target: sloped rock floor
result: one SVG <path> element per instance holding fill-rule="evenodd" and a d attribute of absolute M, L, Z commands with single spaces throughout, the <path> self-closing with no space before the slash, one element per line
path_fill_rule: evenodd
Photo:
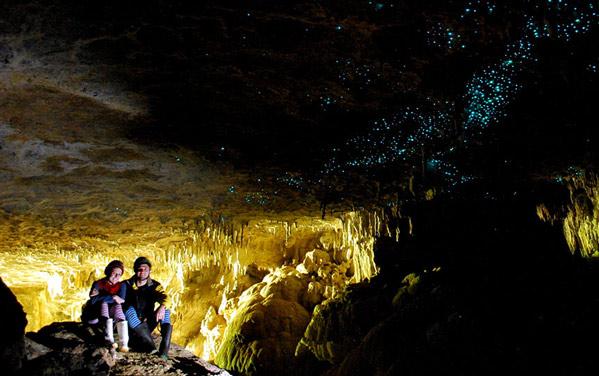
<path fill-rule="evenodd" d="M 135 352 L 123 353 L 101 346 L 101 338 L 93 329 L 86 325 L 74 322 L 58 322 L 47 326 L 36 332 L 27 333 L 26 344 L 26 352 L 28 360 L 24 365 L 22 374 L 33 375 L 65 375 L 70 374 L 125 375 L 229 375 L 229 373 L 199 358 L 183 348 L 175 344 L 171 345 L 170 358 L 165 360 L 155 355 Z M 155 341 L 158 345 L 161 337 L 155 337 Z"/>

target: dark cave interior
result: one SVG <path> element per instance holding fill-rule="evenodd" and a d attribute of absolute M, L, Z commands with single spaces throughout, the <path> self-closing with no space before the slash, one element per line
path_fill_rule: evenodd
<path fill-rule="evenodd" d="M 7 0 L 0 3 L 0 175 L 1 275 L 26 309 L 31 330 L 71 316 L 32 312 L 38 298 L 24 294 L 29 282 L 13 274 L 20 252 L 53 260 L 49 248 L 65 253 L 110 255 L 117 247 L 131 255 L 145 248 L 186 266 L 184 252 L 203 232 L 219 228 L 210 257 L 230 261 L 169 268 L 161 278 L 183 269 L 179 300 L 197 308 L 182 310 L 178 319 L 199 321 L 218 332 L 216 337 L 189 323 L 175 335 L 177 342 L 234 374 L 363 375 L 428 374 L 498 374 L 525 372 L 577 375 L 593 373 L 599 366 L 590 343 L 597 337 L 599 228 L 597 101 L 599 94 L 599 1 L 560 0 L 499 2 L 494 0 L 418 1 L 411 0 L 281 1 L 94 1 Z M 272 309 L 267 298 L 252 307 L 247 299 L 260 283 L 273 291 L 288 278 L 303 281 L 302 299 L 278 290 L 273 295 L 284 302 Z M 348 231 L 360 239 L 352 258 L 361 258 L 371 238 L 375 273 L 361 271 L 364 265 L 339 256 L 349 243 L 328 240 Z M 247 324 L 240 311 L 255 320 L 254 311 L 290 322 L 287 329 Z M 16 371 L 42 373 L 39 363 L 11 361 Z M 305 313 L 279 318 L 292 301 Z M 251 249 L 233 262 L 230 256 L 239 237 L 239 249 Z M 19 345 L 2 357 L 19 358 Z M 321 283 L 318 298 L 307 297 Z M 88 283 L 77 274 L 72 285 Z M 345 215 L 359 211 L 383 214 Z"/>

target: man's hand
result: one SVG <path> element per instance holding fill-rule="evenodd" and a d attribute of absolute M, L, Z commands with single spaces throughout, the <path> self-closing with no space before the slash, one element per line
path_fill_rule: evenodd
<path fill-rule="evenodd" d="M 121 298 L 121 297 L 117 295 L 113 295 L 112 297 L 114 301 L 118 304 L 121 304 L 125 302 L 125 300 Z"/>
<path fill-rule="evenodd" d="M 97 296 L 99 293 L 100 292 L 96 289 L 92 289 L 92 290 L 89 295 L 91 297 Z"/>
<path fill-rule="evenodd" d="M 165 306 L 163 305 L 161 305 L 156 312 L 156 322 L 164 320 L 165 314 Z"/>

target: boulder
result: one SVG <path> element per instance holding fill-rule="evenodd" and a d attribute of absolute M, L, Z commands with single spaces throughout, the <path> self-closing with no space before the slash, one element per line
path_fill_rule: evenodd
<path fill-rule="evenodd" d="M 0 277 L 0 305 L 3 307 L 0 310 L 0 321 L 4 327 L 3 332 L 0 338 L 0 361 L 4 370 L 9 373 L 18 371 L 22 366 L 23 361 L 25 357 L 25 347 L 24 336 L 27 323 L 26 315 L 21 304 L 18 301 L 13 293 L 4 283 Z"/>
<path fill-rule="evenodd" d="M 216 359 L 217 364 L 245 375 L 283 374 L 294 368 L 294 354 L 295 348 L 305 329 L 310 319 L 310 313 L 301 303 L 308 284 L 307 277 L 299 273 L 292 267 L 284 267 L 264 278 L 263 282 L 245 291 L 240 297 L 236 305 L 227 308 L 232 314 L 225 314 L 228 323 Z"/>

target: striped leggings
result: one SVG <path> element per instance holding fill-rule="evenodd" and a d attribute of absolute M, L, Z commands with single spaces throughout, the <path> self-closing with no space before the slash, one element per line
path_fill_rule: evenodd
<path fill-rule="evenodd" d="M 134 308 L 130 306 L 125 312 L 125 315 L 130 327 L 135 328 L 141 324 L 141 321 L 138 316 L 137 313 Z M 171 323 L 170 318 L 170 310 L 166 308 L 164 318 L 161 323 Z M 151 321 L 155 321 L 153 320 L 148 320 Z"/>
<path fill-rule="evenodd" d="M 100 316 L 106 318 L 113 317 L 117 323 L 118 322 L 127 320 L 123 312 L 121 304 L 115 303 L 113 304 L 109 307 L 108 303 L 104 302 L 101 305 Z"/>

